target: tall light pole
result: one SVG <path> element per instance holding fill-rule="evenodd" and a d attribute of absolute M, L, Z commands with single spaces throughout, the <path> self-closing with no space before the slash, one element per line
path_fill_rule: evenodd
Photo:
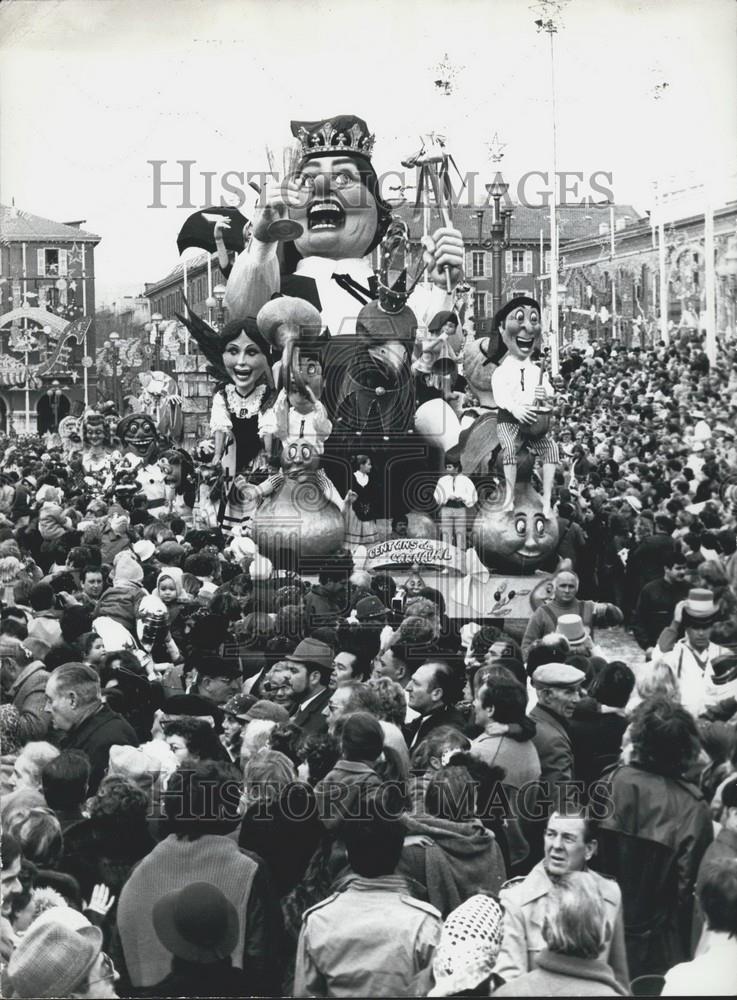
<path fill-rule="evenodd" d="M 225 315 L 223 305 L 224 298 L 226 293 L 226 286 L 222 284 L 217 284 L 213 289 L 213 296 L 216 301 L 217 310 L 216 317 L 216 324 L 218 332 L 222 330 L 225 323 Z"/>
<path fill-rule="evenodd" d="M 47 393 L 53 413 L 53 429 L 58 431 L 59 421 L 59 408 L 62 396 L 62 392 L 59 381 L 54 379 L 51 386 L 47 391 Z"/>
<path fill-rule="evenodd" d="M 152 368 L 157 371 L 160 367 L 160 325 L 163 321 L 163 316 L 157 312 L 151 315 L 150 328 L 150 344 L 154 347 Z"/>
<path fill-rule="evenodd" d="M 551 370 L 553 375 L 557 375 L 559 370 L 559 351 L 558 266 L 559 262 L 557 220 L 557 128 L 554 37 L 562 23 L 562 12 L 567 0 L 540 0 L 533 9 L 539 14 L 535 22 L 538 31 L 545 31 L 549 37 L 550 62 L 552 143 L 551 148 L 551 176 L 550 187 L 551 195 L 550 228 L 551 263 L 550 269 L 551 361 Z"/>
<path fill-rule="evenodd" d="M 503 253 L 509 245 L 509 240 L 511 220 L 511 210 L 501 208 L 501 199 L 508 193 L 509 185 L 498 175 L 492 184 L 486 185 L 486 189 L 493 201 L 493 218 L 491 228 L 492 276 L 492 317 L 495 316 L 501 305 L 502 287 Z"/>
<path fill-rule="evenodd" d="M 122 388 L 120 385 L 118 360 L 120 345 L 120 337 L 118 333 L 114 331 L 109 334 L 109 341 L 113 359 L 112 369 L 113 371 L 113 400 L 120 416 L 123 417 L 122 408 Z"/>

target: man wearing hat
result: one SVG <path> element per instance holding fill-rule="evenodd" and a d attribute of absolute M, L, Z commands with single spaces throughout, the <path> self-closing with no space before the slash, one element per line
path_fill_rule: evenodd
<path fill-rule="evenodd" d="M 305 734 L 318 734 L 327 731 L 327 721 L 324 712 L 330 697 L 329 683 L 333 670 L 334 653 L 332 647 L 314 638 L 306 638 L 299 643 L 293 653 L 284 657 L 289 666 L 289 680 L 297 701 L 291 720 L 302 729 Z"/>
<path fill-rule="evenodd" d="M 196 694 L 205 699 L 212 705 L 212 714 L 219 726 L 222 719 L 222 706 L 226 704 L 232 696 L 240 692 L 242 683 L 240 667 L 237 659 L 217 656 L 205 656 L 197 661 L 197 675 L 196 680 L 189 693 Z"/>
<path fill-rule="evenodd" d="M 537 726 L 533 741 L 540 760 L 542 793 L 553 808 L 570 801 L 574 795 L 574 789 L 570 786 L 574 779 L 574 753 L 568 723 L 581 696 L 580 688 L 585 678 L 585 673 L 566 663 L 548 663 L 537 667 L 532 676 L 532 682 L 537 691 L 538 701 L 529 714 Z"/>
<path fill-rule="evenodd" d="M 727 654 L 729 650 L 711 641 L 712 626 L 719 620 L 719 611 L 711 591 L 699 588 L 692 588 L 680 611 L 681 622 L 685 633 L 670 652 L 663 653 L 658 645 L 654 651 L 653 664 L 663 663 L 669 666 L 678 682 L 683 706 L 696 717 L 723 699 L 714 684 L 713 660 Z"/>
<path fill-rule="evenodd" d="M 81 914 L 76 914 L 77 921 L 67 916 L 66 907 L 57 907 L 49 910 L 32 923 L 21 939 L 10 960 L 7 971 L 11 994 L 18 998 L 114 998 L 118 995 L 115 989 L 116 972 L 109 958 L 102 952 L 103 936 L 100 929 L 91 925 Z"/>
<path fill-rule="evenodd" d="M 552 517 L 551 499 L 554 476 L 559 459 L 558 447 L 545 427 L 539 425 L 541 406 L 551 404 L 553 397 L 553 387 L 541 367 L 532 362 L 531 356 L 542 335 L 540 307 L 536 300 L 523 296 L 508 301 L 494 316 L 493 328 L 500 333 L 505 350 L 491 380 L 494 398 L 498 408 L 497 429 L 502 449 L 502 457 L 507 490 L 504 511 L 514 511 L 514 497 L 517 473 L 517 443 L 521 433 L 529 452 L 541 458 L 543 485 L 543 515 L 548 518 Z"/>

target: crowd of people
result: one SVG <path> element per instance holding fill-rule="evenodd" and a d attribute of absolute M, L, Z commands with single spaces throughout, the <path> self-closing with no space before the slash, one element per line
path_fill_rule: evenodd
<path fill-rule="evenodd" d="M 548 597 L 517 631 L 500 621 L 448 618 L 442 594 L 417 575 L 406 581 L 355 566 L 349 550 L 323 559 L 315 577 L 275 567 L 215 528 L 192 526 L 178 513 L 120 501 L 39 437 L 0 438 L 0 655 L 2 690 L 2 955 L 4 995 L 16 997 L 630 995 L 737 995 L 737 351 L 725 349 L 711 367 L 697 337 L 685 337 L 669 346 L 630 350 L 604 345 L 564 355 L 565 388 L 553 431 L 561 451 L 554 492 L 559 534 Z M 358 499 L 371 471 L 371 456 L 363 456 L 354 491 Z M 616 626 L 615 638 L 600 646 L 600 630 Z"/>

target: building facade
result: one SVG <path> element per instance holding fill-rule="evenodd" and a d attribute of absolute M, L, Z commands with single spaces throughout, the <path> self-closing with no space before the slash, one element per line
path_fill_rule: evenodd
<path fill-rule="evenodd" d="M 85 404 L 96 400 L 94 357 L 95 270 L 94 251 L 101 238 L 81 228 L 83 220 L 59 223 L 10 207 L 0 206 L 0 431 L 10 433 L 42 433 L 55 429 L 61 419 L 69 413 L 81 413 Z"/>
<path fill-rule="evenodd" d="M 635 224 L 615 231 L 613 241 L 608 231 L 599 238 L 574 240 L 561 248 L 559 298 L 564 339 L 615 340 L 629 347 L 650 346 L 661 339 L 660 248 L 658 227 L 645 217 Z M 706 239 L 704 214 L 672 218 L 664 227 L 664 257 L 667 299 L 665 309 L 669 331 L 703 329 L 702 317 L 706 302 Z M 733 203 L 714 211 L 714 252 L 716 299 L 716 334 L 718 339 L 733 339 L 736 333 L 737 283 L 737 204 Z"/>
<path fill-rule="evenodd" d="M 513 204 L 509 245 L 502 255 L 502 301 L 519 294 L 538 296 L 542 279 L 550 270 L 550 210 Z M 493 284 L 493 258 L 490 238 L 493 207 L 486 205 L 459 205 L 453 209 L 453 224 L 462 232 L 466 248 L 465 277 L 472 290 L 474 312 L 477 322 L 491 319 Z M 561 248 L 573 241 L 597 236 L 610 219 L 610 204 L 596 205 L 563 205 L 558 208 L 559 239 Z M 217 257 L 212 255 L 209 280 L 206 253 L 187 261 L 187 298 L 194 311 L 208 319 L 206 301 L 215 286 L 226 281 L 217 264 Z M 184 267 L 181 262 L 158 282 L 146 284 L 144 294 L 151 304 L 151 314 L 160 313 L 164 319 L 173 319 L 176 312 L 183 314 Z M 422 255 L 423 219 L 416 216 L 411 205 L 405 204 L 395 208 L 393 212 L 407 223 L 410 235 L 411 270 L 420 270 Z M 638 223 L 640 217 L 632 206 L 614 206 L 615 219 L 620 227 Z M 442 225 L 434 208 L 431 212 L 431 231 Z"/>
<path fill-rule="evenodd" d="M 544 206 L 536 207 L 512 204 L 508 246 L 501 254 L 501 303 L 517 295 L 528 295 L 537 298 L 544 293 L 544 283 L 550 269 L 550 210 Z M 494 257 L 491 246 L 491 224 L 493 220 L 493 205 L 460 205 L 453 208 L 452 223 L 462 232 L 466 249 L 465 280 L 470 286 L 477 333 L 488 331 L 493 317 Z M 632 206 L 612 206 L 606 204 L 562 205 L 556 207 L 560 250 L 570 243 L 583 238 L 597 238 L 604 226 L 608 226 L 612 209 L 616 226 L 625 227 L 638 223 L 640 216 Z M 408 205 L 402 205 L 394 211 L 408 224 L 412 249 L 413 267 L 419 267 L 422 254 L 423 219 Z M 431 210 L 430 231 L 441 225 L 439 215 Z"/>

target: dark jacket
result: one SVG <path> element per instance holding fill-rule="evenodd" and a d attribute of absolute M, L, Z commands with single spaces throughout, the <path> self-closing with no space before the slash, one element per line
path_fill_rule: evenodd
<path fill-rule="evenodd" d="M 536 732 L 532 739 L 538 753 L 541 767 L 541 782 L 548 784 L 547 797 L 553 796 L 557 788 L 571 783 L 574 778 L 574 758 L 573 747 L 568 726 L 566 721 L 538 703 L 529 714 L 536 724 Z"/>
<path fill-rule="evenodd" d="M 274 801 L 268 803 L 260 801 L 248 808 L 241 823 L 238 841 L 240 847 L 253 852 L 259 856 L 269 868 L 274 888 L 280 898 L 292 890 L 303 876 L 311 859 L 319 845 L 324 831 L 317 814 L 315 794 L 310 786 L 301 782 L 293 782 L 285 787 Z"/>
<path fill-rule="evenodd" d="M 139 741 L 133 728 L 128 721 L 103 704 L 100 708 L 64 734 L 60 742 L 61 749 L 74 749 L 82 751 L 88 755 L 91 766 L 89 789 L 90 794 L 95 794 L 108 766 L 110 746 L 121 745 L 139 746 Z"/>
<path fill-rule="evenodd" d="M 50 716 L 45 711 L 46 698 L 45 693 L 46 684 L 50 676 L 42 661 L 38 660 L 27 665 L 18 675 L 9 692 L 12 703 L 17 710 L 20 717 L 18 734 L 23 743 L 34 740 L 43 740 L 49 728 Z"/>
<path fill-rule="evenodd" d="M 662 578 L 666 558 L 675 551 L 675 542 L 670 535 L 663 533 L 645 537 L 630 553 L 627 560 L 626 573 L 629 594 L 632 602 L 636 600 L 643 587 L 649 582 Z"/>
<path fill-rule="evenodd" d="M 162 997 L 247 997 L 253 994 L 248 987 L 248 981 L 243 970 L 233 967 L 230 957 L 211 963 L 199 963 L 191 962 L 172 956 L 172 972 L 157 984 L 149 988 L 132 991 L 134 996 L 155 998 Z"/>
<path fill-rule="evenodd" d="M 710 809 L 699 790 L 685 780 L 661 776 L 632 764 L 618 766 L 608 778 L 608 791 L 613 811 L 601 822 L 597 868 L 616 879 L 622 890 L 625 921 L 625 932 L 631 975 L 662 974 L 675 965 L 690 958 L 694 888 L 700 863 L 713 837 Z"/>
<path fill-rule="evenodd" d="M 330 689 L 326 689 L 317 696 L 303 709 L 298 705 L 290 720 L 300 727 L 305 735 L 320 734 L 327 731 L 327 720 L 324 711 L 330 698 L 331 693 Z"/>
<path fill-rule="evenodd" d="M 639 593 L 632 620 L 633 634 L 640 647 L 644 649 L 655 646 L 662 631 L 671 624 L 675 608 L 678 602 L 687 597 L 690 585 L 686 582 L 670 584 L 662 577 L 645 584 Z"/>
<path fill-rule="evenodd" d="M 575 780 L 584 782 L 586 791 L 599 780 L 606 769 L 617 763 L 621 752 L 623 736 L 628 724 L 627 716 L 615 712 L 589 712 L 583 717 L 575 717 L 568 723 L 574 756 L 574 768 Z"/>
<path fill-rule="evenodd" d="M 136 616 L 137 608 L 147 591 L 139 584 L 128 584 L 120 586 L 113 586 L 103 593 L 95 608 L 94 617 L 109 616 L 122 625 L 135 637 Z"/>
<path fill-rule="evenodd" d="M 104 883 L 117 899 L 134 866 L 152 850 L 156 845 L 145 818 L 131 822 L 122 817 L 113 823 L 106 823 L 97 818 L 82 819 L 68 827 L 64 833 L 63 853 L 56 866 L 59 870 L 75 878 L 85 899 L 89 899 L 95 884 Z"/>
<path fill-rule="evenodd" d="M 314 585 L 311 590 L 306 596 L 304 602 L 304 616 L 310 630 L 322 627 L 335 627 L 339 617 L 348 615 L 347 600 L 343 597 L 329 593 L 320 585 Z"/>
<path fill-rule="evenodd" d="M 359 809 L 357 803 L 365 789 L 381 787 L 381 778 L 368 763 L 349 761 L 340 759 L 331 770 L 315 787 L 315 793 L 320 819 L 325 828 L 329 830 L 336 829 L 344 819 Z"/>
<path fill-rule="evenodd" d="M 413 720 L 404 727 L 404 733 L 408 746 L 412 749 L 417 746 L 434 730 L 442 726 L 450 726 L 465 734 L 466 722 L 461 712 L 453 706 L 444 706 L 427 716 L 421 716 Z"/>

